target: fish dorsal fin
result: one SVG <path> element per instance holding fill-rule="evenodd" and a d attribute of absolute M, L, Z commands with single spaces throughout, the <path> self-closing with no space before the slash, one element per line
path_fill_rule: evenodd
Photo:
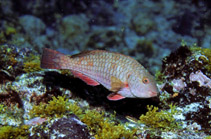
<path fill-rule="evenodd" d="M 113 76 L 111 78 L 111 89 L 110 90 L 114 92 L 117 92 L 122 89 L 125 85 L 125 83 L 124 83 L 119 79 Z"/>
<path fill-rule="evenodd" d="M 112 93 L 110 94 L 106 97 L 110 100 L 114 100 L 113 101 L 124 99 L 125 97 L 117 93 Z"/>
<path fill-rule="evenodd" d="M 91 55 L 101 52 L 107 52 L 104 50 L 86 50 L 88 51 L 84 51 L 80 53 L 70 56 L 71 58 L 82 57 L 89 55 Z"/>
<path fill-rule="evenodd" d="M 92 53 L 94 52 L 92 51 L 83 51 L 83 52 L 76 54 L 75 54 L 69 57 L 74 58 L 79 57 L 83 57 Z"/>
<path fill-rule="evenodd" d="M 75 71 L 71 71 L 73 75 L 79 78 L 88 84 L 88 85 L 95 86 L 99 85 L 101 83 L 99 83 L 93 79 L 79 72 Z"/>

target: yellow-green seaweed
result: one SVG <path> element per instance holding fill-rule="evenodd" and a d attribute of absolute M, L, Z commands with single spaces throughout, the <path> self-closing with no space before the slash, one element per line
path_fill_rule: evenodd
<path fill-rule="evenodd" d="M 14 27 L 6 25 L 8 26 L 4 27 L 5 28 L 1 30 L 0 33 L 0 44 L 6 43 L 8 40 L 7 41 L 8 36 L 11 36 L 17 33 L 17 31 Z"/>
<path fill-rule="evenodd" d="M 175 120 L 174 115 L 178 113 L 175 106 L 171 104 L 170 107 L 170 111 L 168 111 L 164 110 L 158 111 L 158 107 L 154 107 L 152 104 L 151 106 L 147 105 L 148 112 L 144 115 L 141 115 L 139 119 L 139 123 L 143 123 L 148 126 L 152 128 L 160 128 L 162 130 L 166 130 L 168 131 L 174 129 L 178 129 L 179 127 L 179 123 Z"/>
<path fill-rule="evenodd" d="M 198 58 L 201 60 L 206 64 L 205 67 L 208 71 L 210 74 L 211 72 L 211 49 L 208 48 L 194 47 L 189 48 L 194 52 L 199 52 L 203 55 Z"/>
<path fill-rule="evenodd" d="M 41 103 L 38 105 L 33 107 L 31 111 L 28 113 L 33 117 L 44 117 L 61 116 L 65 114 L 74 114 L 78 116 L 81 121 L 85 123 L 90 131 L 95 137 L 97 139 L 101 139 L 108 138 L 117 139 L 122 137 L 127 138 L 135 138 L 134 135 L 136 133 L 136 129 L 130 130 L 131 129 L 126 129 L 124 125 L 119 123 L 116 121 L 114 121 L 113 115 L 105 116 L 105 112 L 100 112 L 96 110 L 83 110 L 75 103 L 70 103 L 66 98 L 65 100 L 65 96 L 58 96 L 57 98 L 53 96 L 53 100 L 49 101 L 48 104 Z"/>
<path fill-rule="evenodd" d="M 58 98 L 54 97 L 53 97 L 51 101 L 48 102 L 48 104 L 44 103 L 40 103 L 39 105 L 34 105 L 30 112 L 29 113 L 30 116 L 33 117 L 38 117 L 36 116 L 43 117 L 47 117 L 54 116 L 59 117 L 63 115 L 68 109 L 66 103 L 67 105 L 67 99 L 64 98 L 66 97 L 58 96 Z"/>
<path fill-rule="evenodd" d="M 0 129 L 0 139 L 27 139 L 29 134 L 29 130 L 28 132 L 29 127 L 25 125 L 23 125 L 19 127 L 5 126 L 1 126 Z"/>
<path fill-rule="evenodd" d="M 1 63 L 2 65 L 6 65 L 8 66 L 7 69 L 11 69 L 9 67 L 15 66 L 17 63 L 17 61 L 15 57 L 16 57 L 16 53 L 15 55 L 12 51 L 12 48 L 10 48 L 6 45 L 0 45 L 0 57 Z"/>
<path fill-rule="evenodd" d="M 3 104 L 0 104 L 0 114 L 4 113 L 6 108 Z"/>
<path fill-rule="evenodd" d="M 94 134 L 96 139 L 103 139 L 107 138 L 114 139 L 118 139 L 122 137 L 127 138 L 125 139 L 131 138 L 135 138 L 134 135 L 136 133 L 136 129 L 135 128 L 131 130 L 130 129 L 126 129 L 123 124 L 117 124 L 112 120 L 111 120 L 113 115 L 108 116 L 110 117 L 105 117 L 105 113 L 103 112 L 99 113 L 101 112 L 94 110 L 86 110 L 84 114 L 80 116 L 81 121 L 85 123 L 89 128 L 90 132 Z"/>
<path fill-rule="evenodd" d="M 11 26 L 8 26 L 5 31 L 5 34 L 8 36 L 13 34 L 17 34 L 15 33 L 17 32 L 15 28 Z"/>
<path fill-rule="evenodd" d="M 27 72 L 27 73 L 31 72 L 40 71 L 41 70 L 40 63 L 40 57 L 35 55 L 32 55 L 31 53 L 31 55 L 23 60 L 25 61 L 23 67 L 23 71 Z"/>
<path fill-rule="evenodd" d="M 165 78 L 164 74 L 159 71 L 157 71 L 155 75 L 155 77 L 156 83 L 161 84 L 164 82 Z"/>

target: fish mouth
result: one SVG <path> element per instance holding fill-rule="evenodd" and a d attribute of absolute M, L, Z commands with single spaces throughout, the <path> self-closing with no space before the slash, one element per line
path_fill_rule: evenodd
<path fill-rule="evenodd" d="M 151 91 L 149 92 L 150 96 L 151 97 L 156 97 L 158 93 L 156 92 Z"/>

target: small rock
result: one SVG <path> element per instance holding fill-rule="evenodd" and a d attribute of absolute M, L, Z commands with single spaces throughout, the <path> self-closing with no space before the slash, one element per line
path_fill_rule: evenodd
<path fill-rule="evenodd" d="M 54 136 L 55 138 L 62 139 L 67 139 L 65 138 L 74 139 L 91 139 L 92 137 L 90 135 L 86 125 L 79 120 L 75 115 L 72 115 L 66 118 L 62 118 L 54 122 L 50 128 L 51 136 L 51 137 Z"/>

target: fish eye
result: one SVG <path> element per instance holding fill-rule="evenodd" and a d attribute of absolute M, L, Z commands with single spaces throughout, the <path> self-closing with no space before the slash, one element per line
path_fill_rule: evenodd
<path fill-rule="evenodd" d="M 149 79 L 145 77 L 142 79 L 142 81 L 144 84 L 148 84 L 149 83 Z"/>

